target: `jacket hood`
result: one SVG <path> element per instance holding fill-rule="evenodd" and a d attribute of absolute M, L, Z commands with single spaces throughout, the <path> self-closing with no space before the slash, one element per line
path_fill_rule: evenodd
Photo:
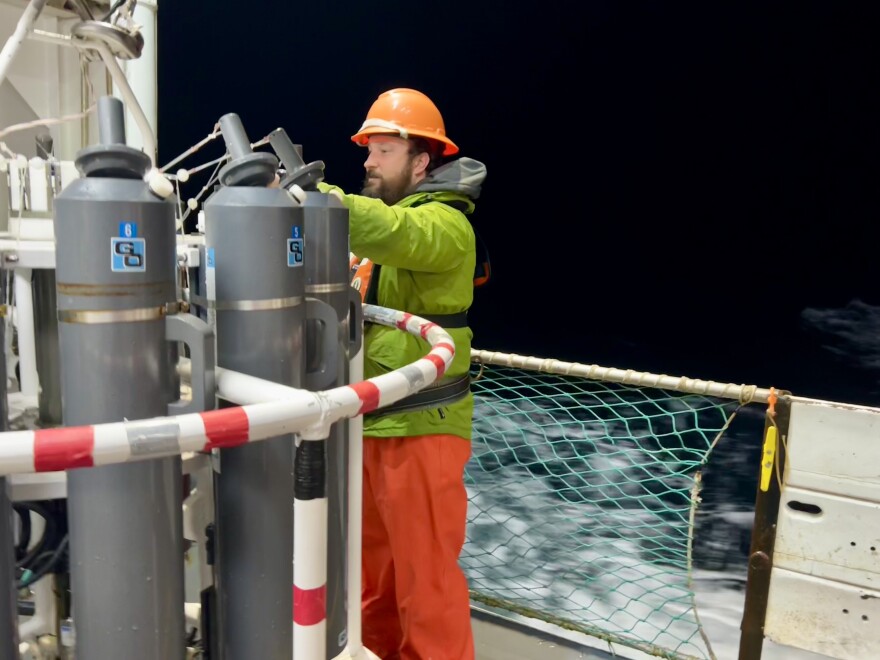
<path fill-rule="evenodd" d="M 487 172 L 485 165 L 481 162 L 467 157 L 462 157 L 446 163 L 432 170 L 427 176 L 416 188 L 416 192 L 448 192 L 452 191 L 461 193 L 474 200 L 479 197 L 482 184 L 486 178 Z"/>

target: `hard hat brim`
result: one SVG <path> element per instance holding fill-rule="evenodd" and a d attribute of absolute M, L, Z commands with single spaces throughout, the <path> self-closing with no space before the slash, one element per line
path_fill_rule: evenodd
<path fill-rule="evenodd" d="M 450 156 L 459 152 L 458 146 L 448 138 L 431 132 L 414 129 L 407 130 L 408 137 L 419 137 L 440 142 L 444 144 L 443 156 Z M 367 146 L 370 135 L 391 135 L 400 137 L 400 133 L 381 127 L 367 127 L 350 137 L 352 141 L 361 146 Z"/>

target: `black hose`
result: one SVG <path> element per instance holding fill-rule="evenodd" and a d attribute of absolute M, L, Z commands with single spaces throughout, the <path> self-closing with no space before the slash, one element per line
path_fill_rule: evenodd
<path fill-rule="evenodd" d="M 33 501 L 13 502 L 13 508 L 19 516 L 23 530 L 27 526 L 27 541 L 23 537 L 16 548 L 16 567 L 29 568 L 34 559 L 43 552 L 49 543 L 54 543 L 58 528 L 55 517 L 46 506 L 39 502 Z M 31 539 L 31 529 L 30 512 L 36 513 L 45 520 L 45 528 L 39 541 L 28 551 L 27 549 Z"/>
<path fill-rule="evenodd" d="M 48 574 L 57 571 L 56 569 L 60 567 L 60 559 L 67 548 L 69 537 L 65 534 L 64 538 L 54 551 L 48 551 L 43 553 L 36 558 L 35 563 L 39 563 L 43 557 L 50 557 L 37 568 L 31 572 L 23 575 L 22 579 L 17 582 L 17 588 L 20 589 L 26 588 Z"/>
<path fill-rule="evenodd" d="M 18 563 L 19 559 L 27 554 L 27 549 L 30 544 L 32 525 L 30 516 L 28 512 L 24 514 L 17 510 L 13 504 L 13 509 L 19 517 L 20 523 L 19 539 L 15 547 L 15 553 L 16 563 Z"/>

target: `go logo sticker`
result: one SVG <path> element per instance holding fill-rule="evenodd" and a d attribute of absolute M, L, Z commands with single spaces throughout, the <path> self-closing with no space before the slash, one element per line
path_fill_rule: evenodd
<path fill-rule="evenodd" d="M 119 237 L 111 237 L 111 271 L 116 272 L 146 272 L 146 253 L 145 238 L 137 238 L 137 224 L 128 222 L 122 222 L 119 229 L 120 233 Z"/>
<path fill-rule="evenodd" d="M 288 267 L 299 267 L 303 266 L 304 250 L 304 241 L 300 232 L 300 227 L 294 226 L 291 233 L 292 238 L 287 239 L 287 263 Z"/>

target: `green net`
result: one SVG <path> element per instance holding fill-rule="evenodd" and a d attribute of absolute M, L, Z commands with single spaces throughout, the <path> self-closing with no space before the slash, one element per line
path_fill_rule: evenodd
<path fill-rule="evenodd" d="M 472 457 L 464 475 L 469 494 L 469 522 L 461 561 L 470 584 L 473 601 L 667 658 L 703 658 L 712 656 L 695 609 L 690 570 L 690 553 L 698 474 L 714 443 L 741 403 L 712 397 L 624 385 L 500 366 L 474 366 L 475 415 Z"/>

